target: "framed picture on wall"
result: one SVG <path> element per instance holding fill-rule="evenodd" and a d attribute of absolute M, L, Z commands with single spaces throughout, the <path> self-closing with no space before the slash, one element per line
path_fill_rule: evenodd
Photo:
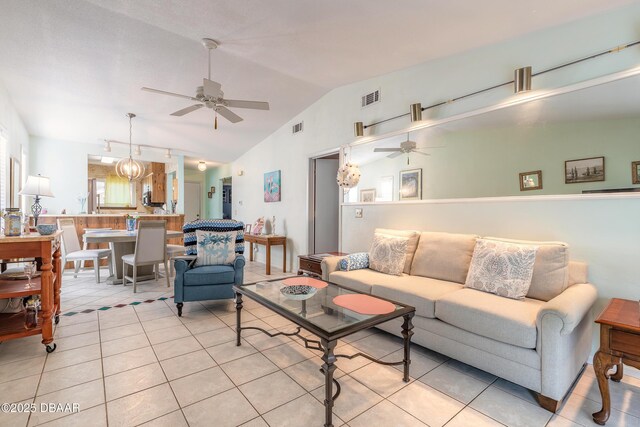
<path fill-rule="evenodd" d="M 365 203 L 371 203 L 375 202 L 376 194 L 376 189 L 361 189 L 359 193 L 359 201 Z"/>
<path fill-rule="evenodd" d="M 632 184 L 640 184 L 640 161 L 635 161 L 633 162 L 632 163 Z"/>
<path fill-rule="evenodd" d="M 206 194 L 208 194 L 208 198 L 211 199 L 213 195 L 211 191 L 210 191 Z"/>
<path fill-rule="evenodd" d="M 420 200 L 422 197 L 422 171 L 421 167 L 416 169 L 406 170 L 400 171 L 399 194 L 399 200 Z"/>
<path fill-rule="evenodd" d="M 540 169 L 536 171 L 524 172 L 519 174 L 520 191 L 539 190 L 543 188 L 542 183 L 542 173 Z"/>
<path fill-rule="evenodd" d="M 281 202 L 281 170 L 276 171 L 270 172 L 264 174 L 264 202 Z"/>
<path fill-rule="evenodd" d="M 603 181 L 605 180 L 605 170 L 604 157 L 592 157 L 594 158 L 577 159 L 575 160 L 565 161 L 565 184 Z"/>

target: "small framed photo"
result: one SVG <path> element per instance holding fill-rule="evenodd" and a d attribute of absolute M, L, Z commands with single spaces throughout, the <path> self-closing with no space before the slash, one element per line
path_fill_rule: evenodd
<path fill-rule="evenodd" d="M 520 191 L 539 190 L 543 188 L 542 181 L 542 174 L 541 170 L 536 170 L 538 171 L 534 171 L 519 173 Z"/>
<path fill-rule="evenodd" d="M 211 186 L 210 188 L 210 192 L 211 194 L 215 194 L 215 186 Z"/>
<path fill-rule="evenodd" d="M 605 180 L 605 170 L 604 157 L 597 157 L 565 161 L 565 184 L 603 181 Z"/>
<path fill-rule="evenodd" d="M 633 162 L 632 163 L 632 184 L 640 184 L 640 161 L 635 161 Z"/>
<path fill-rule="evenodd" d="M 244 230 L 245 234 L 251 234 L 252 226 L 252 224 L 245 224 L 245 226 Z"/>
<path fill-rule="evenodd" d="M 213 195 L 214 194 L 210 191 L 206 194 L 208 194 L 208 198 L 211 199 Z"/>
<path fill-rule="evenodd" d="M 399 200 L 420 200 L 422 197 L 422 168 L 406 170 L 400 171 L 400 183 Z"/>
<path fill-rule="evenodd" d="M 376 194 L 376 189 L 361 189 L 359 193 L 359 201 L 365 203 L 371 203 L 375 202 Z"/>

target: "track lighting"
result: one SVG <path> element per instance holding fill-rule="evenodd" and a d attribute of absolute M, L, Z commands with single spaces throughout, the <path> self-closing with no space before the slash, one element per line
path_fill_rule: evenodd
<path fill-rule="evenodd" d="M 355 122 L 354 125 L 354 132 L 356 137 L 360 137 L 364 135 L 364 127 L 363 122 Z"/>
<path fill-rule="evenodd" d="M 531 90 L 531 86 L 532 70 L 531 66 L 515 69 L 514 76 L 514 93 L 518 94 L 519 93 L 529 91 Z"/>
<path fill-rule="evenodd" d="M 204 172 L 207 168 L 206 163 L 203 161 L 199 161 L 197 166 L 198 170 Z"/>
<path fill-rule="evenodd" d="M 422 120 L 422 110 L 421 103 L 410 104 L 410 108 L 411 122 L 417 122 Z"/>
<path fill-rule="evenodd" d="M 139 145 L 135 147 L 134 153 L 135 155 L 140 156 L 141 154 L 141 148 Z"/>
<path fill-rule="evenodd" d="M 111 145 L 109 141 L 105 140 L 104 149 L 105 152 L 111 152 Z"/>
<path fill-rule="evenodd" d="M 171 151 L 170 149 L 166 149 L 165 156 L 167 158 L 171 158 Z"/>

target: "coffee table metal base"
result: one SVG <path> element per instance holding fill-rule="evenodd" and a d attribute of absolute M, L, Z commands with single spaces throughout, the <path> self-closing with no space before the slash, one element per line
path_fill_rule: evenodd
<path fill-rule="evenodd" d="M 327 340 L 322 338 L 318 340 L 309 339 L 300 334 L 302 328 L 298 325 L 295 332 L 281 332 L 273 333 L 258 327 L 241 327 L 241 312 L 243 307 L 242 294 L 236 292 L 235 296 L 236 306 L 236 336 L 237 334 L 236 346 L 241 346 L 241 334 L 242 330 L 258 330 L 271 337 L 281 336 L 295 336 L 301 339 L 304 343 L 305 348 L 321 351 L 323 352 L 322 359 L 324 362 L 320 370 L 325 376 L 325 398 L 324 402 L 325 410 L 325 427 L 332 427 L 332 412 L 335 401 L 340 394 L 341 389 L 338 381 L 333 376 L 336 369 L 335 363 L 338 358 L 343 358 L 352 359 L 356 357 L 363 357 L 378 364 L 390 366 L 403 365 L 403 381 L 408 383 L 411 360 L 410 359 L 410 347 L 413 327 L 412 320 L 414 312 L 403 315 L 402 333 L 404 350 L 404 355 L 403 360 L 395 362 L 387 362 L 380 360 L 361 352 L 351 355 L 335 354 L 334 351 L 338 340 Z M 335 383 L 336 389 L 335 395 L 333 392 L 333 386 Z"/>

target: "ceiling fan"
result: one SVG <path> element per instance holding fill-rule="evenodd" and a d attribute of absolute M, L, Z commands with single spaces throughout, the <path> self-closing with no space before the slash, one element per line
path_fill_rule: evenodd
<path fill-rule="evenodd" d="M 232 123 L 236 123 L 244 120 L 226 107 L 264 110 L 269 110 L 269 102 L 225 99 L 220 83 L 211 80 L 211 51 L 217 48 L 219 44 L 215 41 L 209 38 L 204 38 L 202 41 L 203 46 L 208 49 L 209 55 L 208 77 L 203 79 L 203 85 L 197 87 L 195 96 L 189 96 L 146 87 L 140 88 L 145 91 L 182 98 L 197 102 L 197 103 L 177 111 L 170 114 L 173 116 L 183 116 L 204 107 L 206 107 L 214 110 L 216 114 L 214 122 L 214 128 L 217 129 L 217 114 L 219 114 Z"/>
<path fill-rule="evenodd" d="M 407 154 L 407 164 L 409 164 L 409 153 L 416 153 L 425 156 L 429 156 L 431 154 L 420 151 L 420 150 L 436 148 L 444 148 L 443 146 L 421 147 L 417 147 L 417 142 L 409 140 L 409 136 L 407 133 L 407 140 L 402 142 L 399 147 L 386 148 L 380 147 L 374 148 L 373 152 L 388 152 L 392 153 L 386 157 L 390 158 L 394 158 L 399 156 L 403 154 Z"/>

